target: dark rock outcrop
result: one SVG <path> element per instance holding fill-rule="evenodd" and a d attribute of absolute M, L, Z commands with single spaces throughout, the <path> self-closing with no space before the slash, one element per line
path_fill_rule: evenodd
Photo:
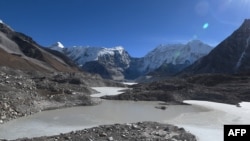
<path fill-rule="evenodd" d="M 95 61 L 90 61 L 92 62 L 88 62 L 83 65 L 82 68 L 84 71 L 91 73 L 99 74 L 101 76 L 106 79 L 112 79 L 112 75 L 111 74 L 107 69 L 104 64 L 99 63 L 101 62 Z"/>
<path fill-rule="evenodd" d="M 128 90 L 124 93 L 116 96 L 107 96 L 103 97 L 104 99 L 127 100 L 132 100 L 139 101 L 137 100 L 148 101 L 163 101 L 169 104 L 182 104 L 183 100 L 201 100 L 232 104 L 237 104 L 243 101 L 250 101 L 250 90 L 249 86 L 250 82 L 250 76 L 241 75 L 235 75 L 213 74 L 202 74 L 181 78 L 172 78 L 167 80 L 161 81 L 157 81 L 150 83 L 143 83 L 131 86 L 132 90 Z"/>

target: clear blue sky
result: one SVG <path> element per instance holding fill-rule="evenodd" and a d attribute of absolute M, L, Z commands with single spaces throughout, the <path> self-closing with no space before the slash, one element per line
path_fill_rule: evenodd
<path fill-rule="evenodd" d="M 215 45 L 220 42 L 232 33 L 236 29 L 240 26 L 244 19 L 250 18 L 250 0 L 0 0 L 0 17 L 4 22 L 8 24 L 17 31 L 22 32 L 30 36 L 41 45 L 48 46 L 56 41 L 60 41 L 66 46 L 75 46 L 73 45 L 112 47 L 120 45 L 124 47 L 133 57 L 141 57 L 160 44 L 180 42 L 186 42 L 193 39 L 199 39 L 206 43 Z"/>

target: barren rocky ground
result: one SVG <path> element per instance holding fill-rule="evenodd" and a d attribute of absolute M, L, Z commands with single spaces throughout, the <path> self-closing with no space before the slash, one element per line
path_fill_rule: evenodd
<path fill-rule="evenodd" d="M 196 140 L 195 136 L 190 133 L 189 133 L 182 128 L 167 124 L 162 124 L 155 122 L 138 122 L 140 123 L 125 124 L 105 125 L 79 131 L 74 131 L 70 133 L 47 137 L 42 137 L 30 139 L 25 138 L 14 140 L 17 141 L 45 141 L 43 140 L 52 141 L 196 141 Z"/>
<path fill-rule="evenodd" d="M 74 106 L 79 105 L 91 105 L 98 104 L 100 100 L 92 98 L 89 95 L 96 92 L 89 86 L 123 86 L 121 84 L 106 80 L 102 80 L 98 75 L 94 75 L 79 73 L 46 73 L 25 71 L 16 70 L 5 67 L 0 67 L 0 124 L 13 119 L 24 116 L 44 110 Z"/>
<path fill-rule="evenodd" d="M 250 101 L 250 86 L 249 88 L 250 82 L 250 76 L 246 75 L 235 75 L 213 74 L 199 74 L 201 75 L 188 76 L 180 78 L 174 78 L 162 81 L 158 81 L 150 83 L 142 83 L 135 85 L 131 86 L 132 90 L 131 89 L 120 95 L 114 96 L 106 96 L 102 98 L 108 99 L 126 100 L 163 101 L 169 104 L 183 104 L 182 101 L 185 100 L 201 100 L 232 104 L 237 104 L 243 101 Z"/>
<path fill-rule="evenodd" d="M 99 103 L 101 99 L 92 99 L 89 94 L 96 93 L 90 86 L 117 86 L 121 87 L 125 85 L 102 79 L 97 75 L 79 73 L 44 73 L 33 71 L 24 71 L 16 70 L 5 67 L 0 67 L 0 123 L 2 124 L 10 120 L 29 115 L 40 111 L 45 110 L 67 107 L 81 105 L 94 105 Z M 25 138 L 23 139 L 17 139 L 17 141 L 32 141 L 30 140 L 39 141 L 41 140 L 66 141 L 72 140 L 76 141 L 80 140 L 93 141 L 101 141 L 106 140 L 110 141 L 121 140 L 125 140 L 129 141 L 133 140 L 158 141 L 162 140 L 177 141 L 179 140 L 196 141 L 195 136 L 187 132 L 182 128 L 171 125 L 162 124 L 153 122 L 139 122 L 141 123 L 124 124 L 106 125 L 69 133 L 48 137 L 42 137 L 30 139 Z"/>

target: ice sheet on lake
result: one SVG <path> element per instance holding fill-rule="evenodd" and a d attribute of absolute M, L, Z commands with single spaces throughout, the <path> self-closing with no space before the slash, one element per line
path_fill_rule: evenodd
<path fill-rule="evenodd" d="M 192 133 L 197 137 L 199 141 L 209 141 L 214 140 L 219 141 L 223 141 L 223 126 L 226 124 L 250 124 L 250 102 L 241 102 L 239 108 L 235 105 L 226 104 L 213 102 L 203 101 L 186 100 L 185 103 L 192 104 L 193 106 L 197 106 L 206 108 L 210 109 L 210 111 L 202 113 L 192 114 L 193 115 L 188 114 L 182 115 L 182 120 L 187 120 L 178 123 L 178 119 L 178 118 L 175 119 L 177 122 L 174 122 L 179 126 L 181 126 Z M 193 121 L 188 123 L 188 119 L 193 119 Z"/>
<path fill-rule="evenodd" d="M 91 88 L 101 93 L 93 94 L 92 93 L 91 97 L 100 97 L 108 95 L 117 95 L 122 93 L 124 93 L 120 91 L 123 90 L 125 90 L 129 88 L 114 87 L 93 87 Z"/>

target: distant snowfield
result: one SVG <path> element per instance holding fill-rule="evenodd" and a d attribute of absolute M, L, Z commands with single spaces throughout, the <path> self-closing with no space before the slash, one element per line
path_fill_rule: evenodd
<path fill-rule="evenodd" d="M 134 85 L 139 83 L 131 82 L 123 82 L 123 84 L 130 85 Z"/>
<path fill-rule="evenodd" d="M 234 105 L 219 103 L 213 102 L 203 101 L 185 100 L 187 101 L 183 101 L 188 104 L 192 104 L 193 106 L 197 106 L 209 109 L 212 110 L 207 112 L 194 114 L 184 114 L 179 117 L 179 121 L 177 117 L 174 121 L 171 121 L 173 124 L 184 127 L 187 130 L 196 135 L 199 141 L 223 141 L 223 126 L 226 124 L 250 124 L 250 102 L 243 102 L 239 103 L 240 107 L 237 107 Z"/>

